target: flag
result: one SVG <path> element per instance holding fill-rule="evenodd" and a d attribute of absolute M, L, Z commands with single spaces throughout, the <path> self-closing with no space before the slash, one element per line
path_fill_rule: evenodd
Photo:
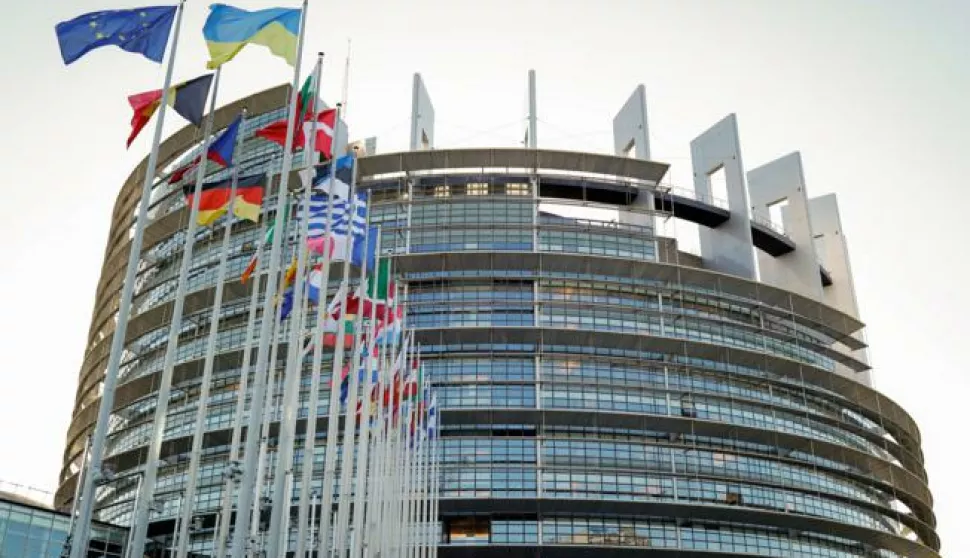
<path fill-rule="evenodd" d="M 396 288 L 394 281 L 390 278 L 391 258 L 382 258 L 376 265 L 369 267 L 369 291 L 368 296 L 373 299 L 385 301 L 389 301 L 393 299 Z"/>
<path fill-rule="evenodd" d="M 201 126 L 205 103 L 213 77 L 211 73 L 176 85 L 169 89 L 168 104 L 187 120 L 197 126 Z M 132 130 L 127 143 L 129 147 L 135 138 L 149 121 L 160 105 L 164 92 L 160 89 L 129 96 L 129 102 L 134 112 L 131 123 Z"/>
<path fill-rule="evenodd" d="M 258 264 L 258 259 L 255 253 L 242 273 L 240 279 L 241 282 L 244 286 L 248 280 L 255 271 Z"/>
<path fill-rule="evenodd" d="M 323 279 L 323 264 L 318 263 L 312 267 L 307 281 L 307 291 L 308 300 L 314 304 L 319 304 L 320 298 L 321 298 L 320 293 L 326 291 L 326 286 L 322 285 Z"/>
<path fill-rule="evenodd" d="M 302 127 L 307 118 L 309 109 L 312 104 L 312 99 L 314 95 L 313 75 L 307 77 L 297 97 L 295 125 L 294 129 L 293 148 L 303 147 L 305 140 L 303 136 Z M 286 139 L 286 132 L 288 128 L 288 117 L 269 124 L 257 131 L 254 135 L 285 147 Z"/>
<path fill-rule="evenodd" d="M 352 249 L 351 263 L 358 267 L 362 267 L 366 264 L 367 269 L 373 269 L 375 266 L 376 255 L 378 248 L 377 244 L 379 227 L 373 226 L 369 227 L 365 238 L 358 238 L 355 236 Z"/>
<path fill-rule="evenodd" d="M 311 187 L 314 191 L 342 199 L 350 198 L 350 185 L 352 178 L 354 159 L 354 155 L 346 155 L 336 160 L 336 167 L 332 172 L 330 163 L 309 167 L 299 172 L 304 187 Z"/>
<path fill-rule="evenodd" d="M 298 37 L 300 33 L 301 9 L 273 8 L 254 11 L 249 11 L 222 4 L 212 4 L 210 8 L 210 13 L 203 27 L 203 33 L 210 55 L 210 60 L 207 64 L 207 68 L 214 69 L 233 59 L 243 47 L 249 44 L 256 44 L 268 47 L 272 53 L 285 59 L 289 65 L 295 66 Z"/>
<path fill-rule="evenodd" d="M 283 288 L 288 288 L 294 284 L 296 276 L 297 270 L 298 260 L 296 256 L 294 256 L 290 265 L 286 270 L 284 275 L 283 282 Z"/>
<path fill-rule="evenodd" d="M 348 200 L 333 200 L 331 205 L 332 213 L 330 236 L 326 237 L 327 207 L 327 197 L 323 195 L 311 195 L 308 225 L 308 247 L 313 253 L 329 254 L 332 261 L 346 261 L 349 251 L 351 264 L 361 267 L 365 258 L 372 264 L 376 251 L 376 234 L 372 241 L 365 239 L 365 231 L 367 211 L 366 193 L 357 193 L 353 204 Z"/>
<path fill-rule="evenodd" d="M 202 226 L 210 225 L 226 212 L 229 204 L 232 184 L 231 178 L 211 183 L 203 184 L 200 193 L 197 223 Z M 264 175 L 255 175 L 237 179 L 236 200 L 233 209 L 234 215 L 242 219 L 258 221 L 264 187 L 263 182 Z M 194 195 L 194 185 L 186 184 L 183 188 L 183 192 L 186 197 L 186 202 L 190 208 Z"/>
<path fill-rule="evenodd" d="M 386 316 L 382 314 L 376 328 L 375 335 L 377 342 L 383 345 L 388 344 L 392 344 L 400 339 L 403 332 L 403 307 L 399 306 L 395 306 Z"/>
<path fill-rule="evenodd" d="M 431 395 L 430 403 L 428 406 L 427 410 L 426 433 L 429 440 L 434 439 L 437 435 L 437 419 L 438 411 L 437 394 L 436 392 Z"/>
<path fill-rule="evenodd" d="M 326 320 L 324 327 L 325 332 L 323 342 L 323 347 L 335 347 L 338 339 L 342 337 L 345 349 L 352 347 L 354 334 L 354 323 L 356 316 L 352 314 L 343 314 L 342 312 L 331 316 Z"/>
<path fill-rule="evenodd" d="M 370 362 L 371 369 L 371 381 L 373 385 L 379 381 L 379 372 L 377 360 L 376 348 L 374 345 L 367 343 L 365 339 L 360 339 L 359 345 L 360 349 L 359 365 L 358 370 L 358 382 L 361 387 L 365 384 L 366 371 Z M 346 403 L 349 390 L 350 361 L 342 368 L 340 391 L 340 403 Z"/>
<path fill-rule="evenodd" d="M 307 242 L 311 252 L 333 256 L 339 255 L 340 262 L 346 259 L 346 249 L 350 220 L 350 201 L 345 199 L 329 199 L 326 195 L 312 194 L 306 207 L 301 200 L 298 216 L 307 215 Z M 355 221 L 355 233 L 363 235 L 363 226 Z M 330 237 L 327 238 L 328 220 Z"/>
<path fill-rule="evenodd" d="M 253 256 L 245 269 L 241 275 L 241 283 L 245 284 L 251 276 L 253 272 L 255 272 L 258 262 L 258 250 Z M 272 243 L 275 226 L 275 222 L 269 226 L 263 241 L 264 245 L 268 245 Z"/>
<path fill-rule="evenodd" d="M 280 319 L 281 321 L 286 319 L 292 311 L 294 299 L 294 291 L 292 287 L 287 287 L 283 294 L 280 310 Z"/>
<path fill-rule="evenodd" d="M 317 128 L 314 145 L 314 151 L 321 153 L 327 158 L 331 157 L 333 135 L 336 124 L 336 109 L 327 109 L 317 115 Z M 288 127 L 287 119 L 283 119 L 271 123 L 258 130 L 255 135 L 284 147 L 286 139 L 286 131 Z M 297 118 L 295 127 L 292 150 L 307 149 L 307 140 L 312 132 L 313 122 L 310 118 Z"/>
<path fill-rule="evenodd" d="M 211 143 L 207 155 L 207 159 L 225 167 L 232 165 L 234 152 L 237 141 L 239 128 L 242 120 L 242 115 L 240 115 L 226 128 L 224 132 Z M 197 157 L 188 164 L 172 173 L 169 177 L 169 182 L 174 183 L 180 181 L 189 172 L 197 168 L 202 157 Z"/>
<path fill-rule="evenodd" d="M 176 14 L 177 6 L 155 6 L 134 9 L 91 12 L 57 24 L 55 30 L 64 64 L 69 65 L 90 51 L 104 46 L 115 45 L 128 52 L 139 53 L 158 64 L 162 62 L 170 33 Z"/>
<path fill-rule="evenodd" d="M 321 112 L 317 115 L 316 127 L 316 131 L 314 139 L 314 151 L 323 154 L 324 157 L 328 159 L 332 157 L 332 145 L 336 123 L 336 109 L 328 109 Z M 314 124 L 312 120 L 308 121 L 304 119 L 303 128 L 304 144 L 308 143 L 310 138 L 314 131 L 313 128 Z"/>

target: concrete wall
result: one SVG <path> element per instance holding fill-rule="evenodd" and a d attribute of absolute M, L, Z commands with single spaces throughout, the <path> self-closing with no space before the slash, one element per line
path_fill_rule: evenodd
<path fill-rule="evenodd" d="M 615 152 L 618 156 L 625 156 L 632 152 L 635 158 L 647 160 L 651 158 L 645 89 L 644 85 L 640 84 L 635 90 L 614 118 L 613 125 Z"/>
<path fill-rule="evenodd" d="M 854 285 L 847 245 L 843 231 L 835 193 L 809 199 L 809 212 L 815 237 L 816 247 L 821 264 L 831 275 L 832 285 L 823 288 L 822 301 L 829 305 L 859 319 L 859 310 Z M 868 386 L 872 386 L 871 372 L 856 373 L 837 366 L 837 372 L 854 379 Z M 851 353 L 856 358 L 864 362 L 869 363 L 867 351 L 863 349 L 852 352 L 839 345 L 840 350 Z M 864 329 L 854 334 L 857 339 L 864 341 Z"/>
<path fill-rule="evenodd" d="M 410 151 L 434 149 L 434 108 L 420 73 L 415 73 L 413 79 L 410 142 Z"/>
<path fill-rule="evenodd" d="M 730 114 L 691 142 L 691 154 L 695 192 L 703 199 L 713 198 L 709 176 L 723 167 L 727 186 L 728 208 L 731 213 L 730 219 L 716 229 L 701 227 L 699 232 L 702 257 L 706 268 L 736 275 L 755 280 L 755 272 L 752 236 L 748 213 L 749 207 L 736 118 L 735 114 Z"/>
<path fill-rule="evenodd" d="M 782 210 L 782 218 L 785 234 L 793 240 L 796 246 L 794 251 L 776 257 L 757 250 L 758 268 L 762 282 L 792 291 L 817 300 L 822 300 L 822 287 L 809 212 L 807 192 L 800 152 L 794 152 L 747 172 L 748 187 L 752 212 L 768 216 L 770 206 L 784 200 L 788 203 Z"/>

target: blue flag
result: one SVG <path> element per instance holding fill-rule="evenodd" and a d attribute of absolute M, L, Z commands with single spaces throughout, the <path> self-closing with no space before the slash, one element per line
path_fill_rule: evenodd
<path fill-rule="evenodd" d="M 71 64 L 93 49 L 109 45 L 115 45 L 128 52 L 140 53 L 149 59 L 158 63 L 162 62 L 173 22 L 176 14 L 177 6 L 156 6 L 125 10 L 113 10 L 88 13 L 56 25 L 55 30 L 63 59 L 65 64 Z"/>
<path fill-rule="evenodd" d="M 377 242 L 378 232 L 378 227 L 372 225 L 369 229 L 366 235 L 354 235 L 351 262 L 354 266 L 362 267 L 366 259 L 368 269 L 373 270 L 376 263 L 376 254 L 378 250 Z"/>

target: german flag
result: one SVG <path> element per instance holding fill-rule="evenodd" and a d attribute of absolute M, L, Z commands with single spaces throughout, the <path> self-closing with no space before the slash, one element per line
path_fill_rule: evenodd
<path fill-rule="evenodd" d="M 200 192 L 199 209 L 197 221 L 199 225 L 206 226 L 210 225 L 226 212 L 229 205 L 233 182 L 229 179 L 218 182 L 203 184 Z M 264 191 L 264 174 L 238 178 L 236 190 L 236 199 L 233 205 L 233 213 L 237 218 L 258 222 Z M 194 197 L 194 185 L 186 184 L 182 189 L 190 208 Z"/>

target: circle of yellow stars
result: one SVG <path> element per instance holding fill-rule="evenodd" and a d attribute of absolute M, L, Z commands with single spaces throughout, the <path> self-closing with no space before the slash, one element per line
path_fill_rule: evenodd
<path fill-rule="evenodd" d="M 89 22 L 89 27 L 95 32 L 95 38 L 99 40 L 109 38 L 111 35 L 97 30 L 99 26 L 98 16 L 94 15 Z M 150 26 L 146 19 L 148 15 L 146 11 L 139 12 L 139 17 L 143 20 L 140 25 L 144 30 Z M 117 38 L 121 41 L 127 40 L 125 34 L 119 33 Z"/>

